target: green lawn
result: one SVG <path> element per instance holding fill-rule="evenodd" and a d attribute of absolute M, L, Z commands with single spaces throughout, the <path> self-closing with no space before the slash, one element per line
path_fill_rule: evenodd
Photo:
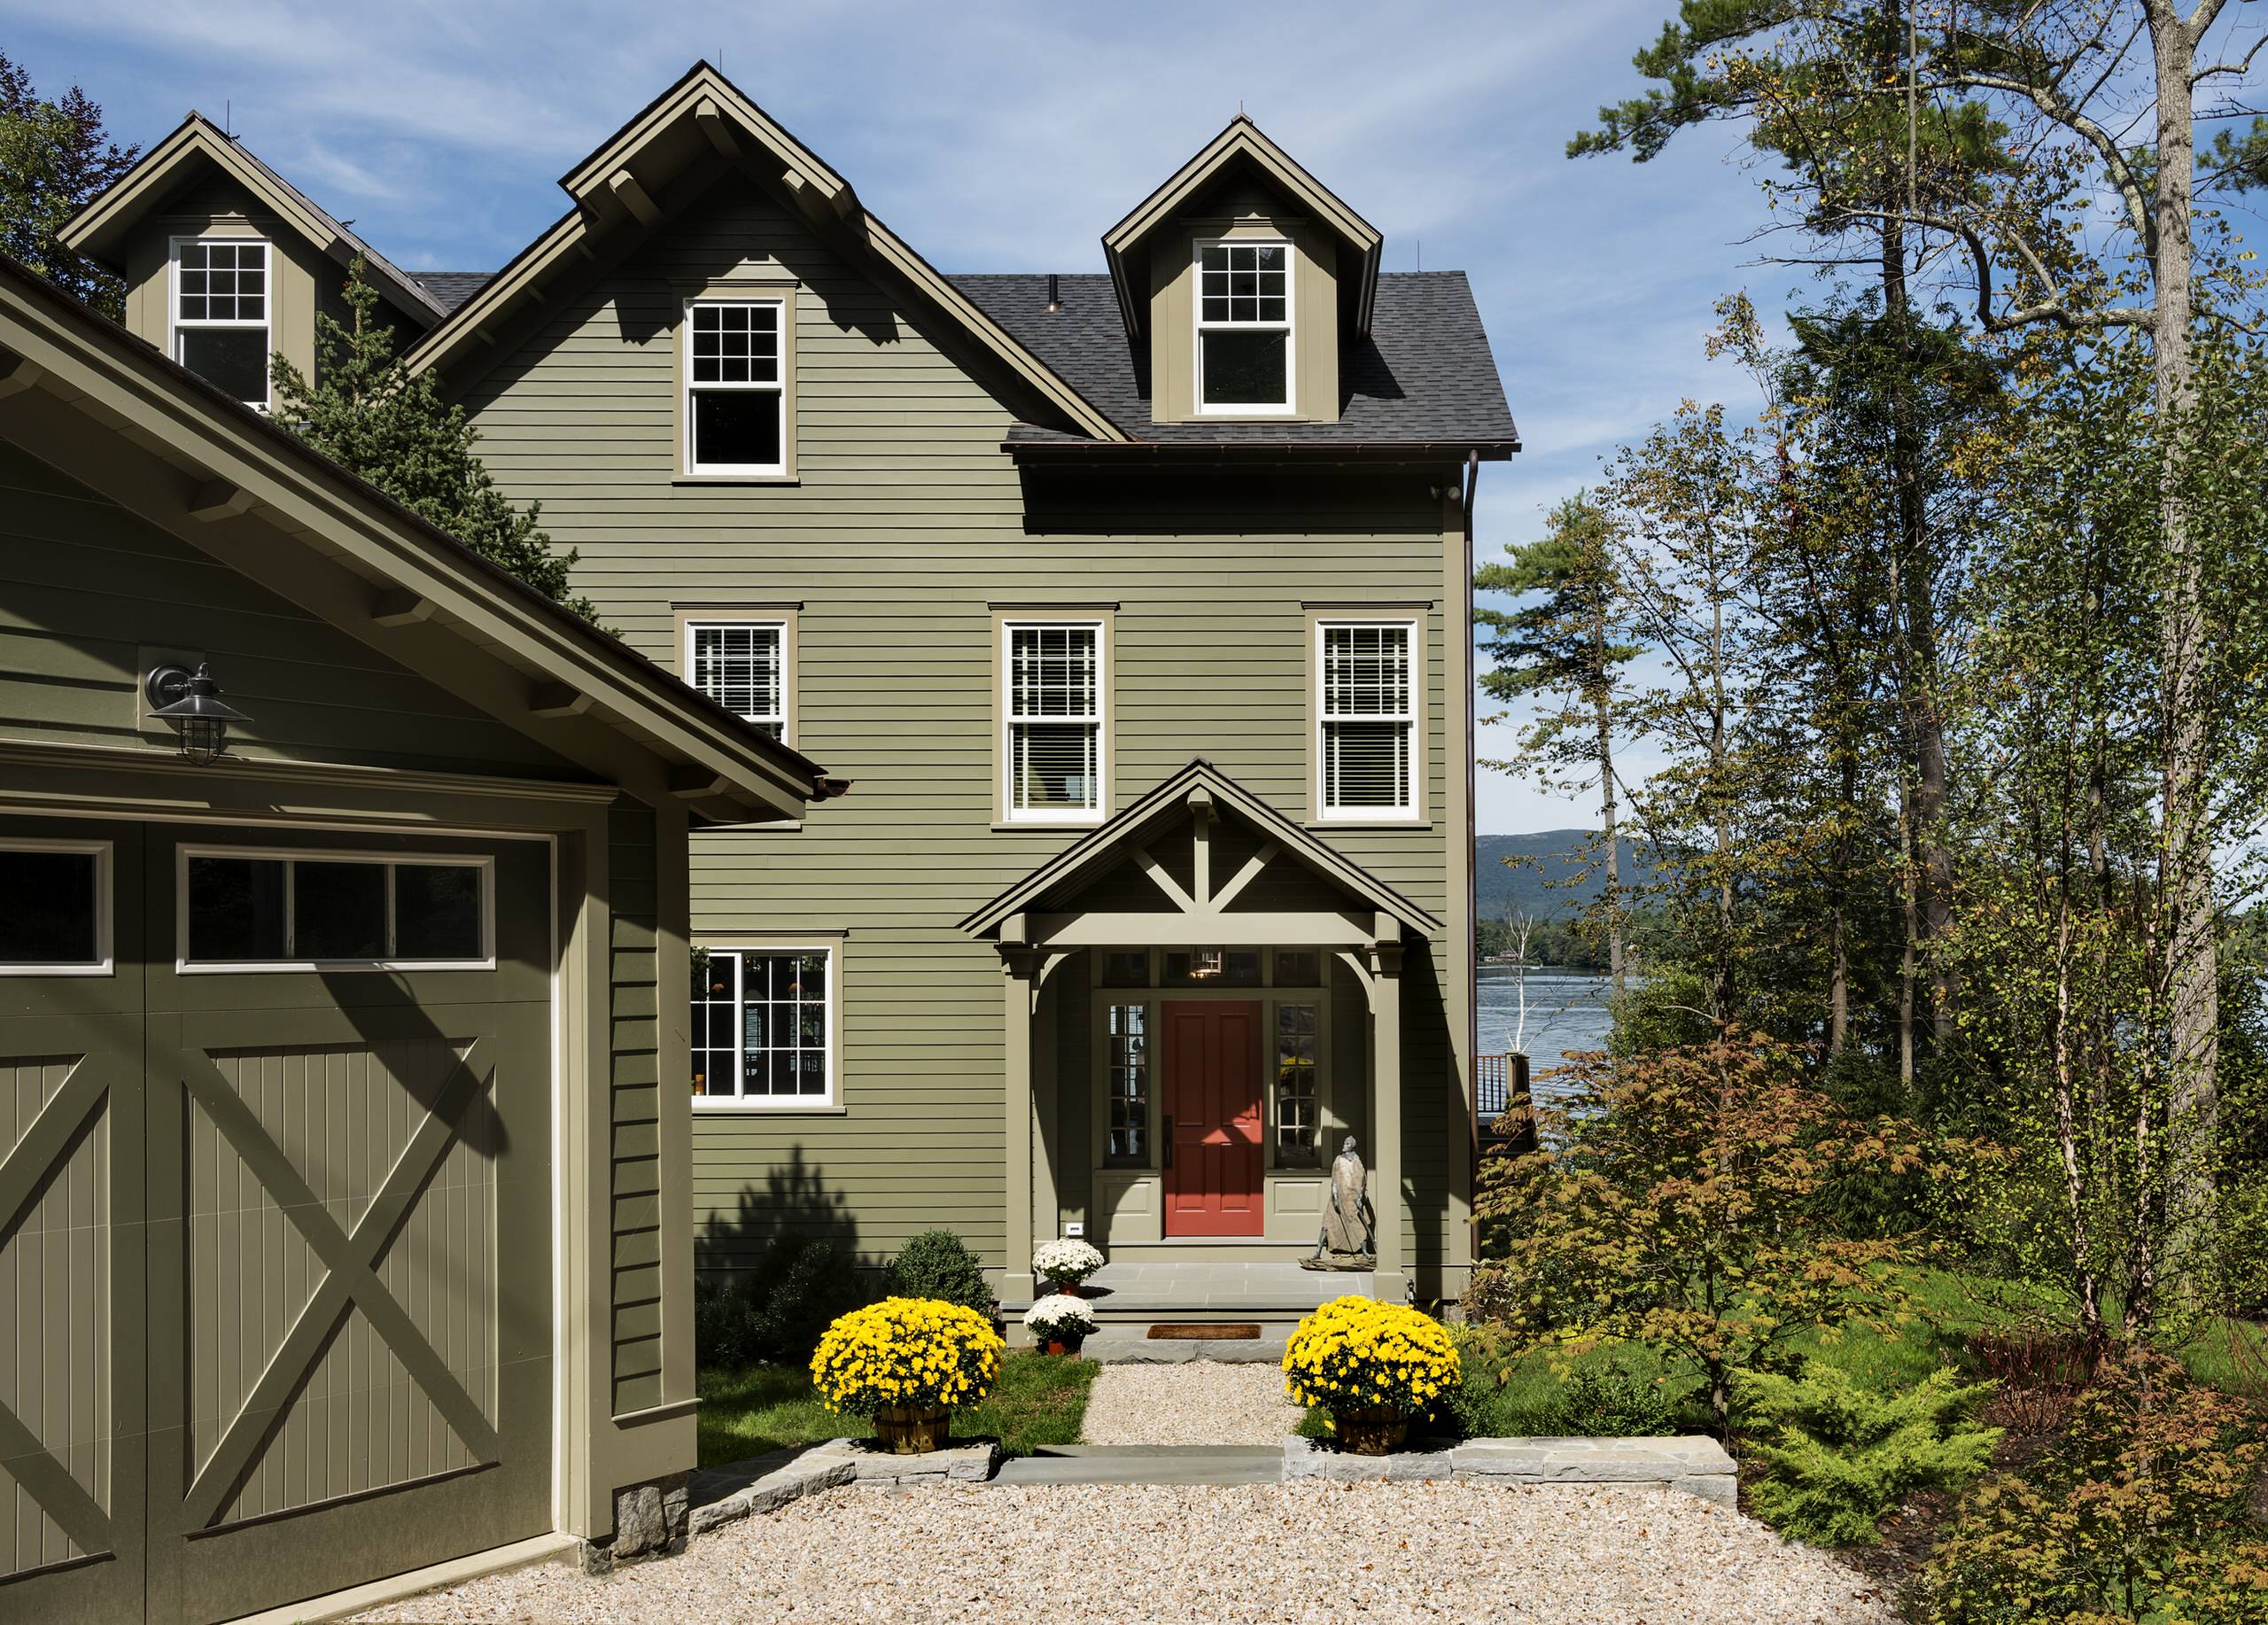
<path fill-rule="evenodd" d="M 818 1401 L 805 1369 L 781 1365 L 761 1365 L 737 1370 L 703 1372 L 699 1379 L 701 1463 L 711 1467 L 788 1446 L 870 1431 L 862 1419 L 836 1415 Z M 1051 1357 L 1030 1349 L 1008 1353 L 994 1392 L 982 1404 L 955 1410 L 951 1430 L 954 1438 L 998 1438 L 1010 1455 L 1024 1455 L 1041 1446 L 1076 1442 L 1096 1366 L 1092 1361 Z"/>

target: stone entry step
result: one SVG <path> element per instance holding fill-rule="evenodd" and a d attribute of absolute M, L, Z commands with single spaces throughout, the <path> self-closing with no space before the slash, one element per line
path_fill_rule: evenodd
<path fill-rule="evenodd" d="M 1227 1485 L 1274 1483 L 1283 1477 L 1284 1451 L 1279 1446 L 1045 1446 L 1028 1457 L 1003 1461 L 990 1482 L 1000 1485 L 1160 1484 L 1164 1485 Z"/>

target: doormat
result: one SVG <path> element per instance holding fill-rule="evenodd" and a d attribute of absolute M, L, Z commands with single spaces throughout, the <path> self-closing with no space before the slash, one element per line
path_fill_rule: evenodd
<path fill-rule="evenodd" d="M 1148 1339 L 1178 1341 L 1253 1341 L 1260 1338 L 1262 1328 L 1256 1323 L 1183 1323 L 1152 1325 L 1146 1333 Z"/>

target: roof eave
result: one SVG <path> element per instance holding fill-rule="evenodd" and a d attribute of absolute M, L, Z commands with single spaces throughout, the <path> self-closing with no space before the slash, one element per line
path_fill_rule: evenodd
<path fill-rule="evenodd" d="M 23 344 L 43 347 L 44 354 L 27 354 L 14 343 L 1 347 L 25 357 L 34 387 L 44 387 L 42 373 L 113 382 L 145 404 L 135 421 L 201 464 L 220 464 L 224 447 L 296 502 L 311 503 L 340 521 L 316 530 L 370 568 L 384 552 L 390 582 L 428 602 L 454 597 L 484 606 L 490 635 L 503 632 L 557 658 L 552 677 L 586 696 L 594 708 L 628 719 L 658 742 L 643 747 L 660 758 L 678 752 L 694 772 L 716 775 L 687 805 L 706 818 L 740 805 L 750 815 L 777 817 L 787 804 L 803 805 L 847 789 L 804 755 L 764 735 L 698 691 L 666 677 L 652 663 L 306 445 L 266 415 L 246 407 L 2 254 L 0 284 L 19 287 L 31 296 L 0 307 L 0 315 L 22 311 Z M 375 545 L 358 550 L 352 544 L 366 538 Z"/>
<path fill-rule="evenodd" d="M 1196 758 L 1131 805 L 1021 878 L 960 922 L 960 929 L 979 938 L 997 930 L 1008 918 L 1029 908 L 1052 888 L 1093 867 L 1111 861 L 1118 848 L 1141 833 L 1154 820 L 1169 815 L 1192 786 L 1202 783 L 1238 812 L 1266 830 L 1306 863 L 1423 937 L 1431 937 L 1445 922 L 1279 812 L 1204 758 Z"/>
<path fill-rule="evenodd" d="M 72 251 L 114 271 L 124 271 L 118 242 L 167 186 L 183 164 L 199 157 L 217 166 L 322 253 L 345 264 L 356 250 L 338 223 L 273 183 L 260 162 L 200 114 L 192 112 L 122 177 L 93 199 L 58 230 L 57 239 Z M 446 315 L 437 300 L 381 258 L 365 256 L 372 283 L 398 307 L 429 328 Z"/>
<path fill-rule="evenodd" d="M 442 319 L 407 355 L 413 370 L 449 366 L 481 337 L 493 337 L 527 289 L 583 246 L 599 222 L 624 212 L 617 195 L 635 190 L 651 210 L 649 190 L 662 184 L 659 176 L 638 175 L 636 161 L 648 146 L 687 116 L 702 121 L 707 148 L 752 173 L 758 155 L 746 148 L 752 140 L 766 165 L 777 165 L 781 183 L 835 215 L 835 236 L 847 237 L 967 333 L 1063 419 L 1101 441 L 1126 438 L 1111 419 L 967 296 L 860 203 L 851 184 L 705 61 L 699 62 L 561 180 L 577 206 L 521 253 L 482 290 Z M 634 220 L 640 205 L 633 197 L 629 206 Z"/>
<path fill-rule="evenodd" d="M 1061 461 L 1177 463 L 1246 463 L 1262 461 L 1324 462 L 1402 462 L 1461 460 L 1471 453 L 1484 461 L 1506 461 L 1524 449 L 1518 439 L 1450 438 L 1437 439 L 1399 441 L 1247 441 L 1138 440 L 1115 443 L 1003 440 L 999 449 L 1014 456 Z"/>

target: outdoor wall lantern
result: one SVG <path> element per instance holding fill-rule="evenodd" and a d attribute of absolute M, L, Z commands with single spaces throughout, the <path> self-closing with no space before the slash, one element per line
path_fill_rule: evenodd
<path fill-rule="evenodd" d="M 154 667 L 146 680 L 145 690 L 154 715 L 179 726 L 182 755 L 192 763 L 207 764 L 223 751 L 228 723 L 250 721 L 251 718 L 220 700 L 218 683 L 210 676 L 208 665 L 200 662 L 193 674 L 182 665 L 169 665 Z"/>

